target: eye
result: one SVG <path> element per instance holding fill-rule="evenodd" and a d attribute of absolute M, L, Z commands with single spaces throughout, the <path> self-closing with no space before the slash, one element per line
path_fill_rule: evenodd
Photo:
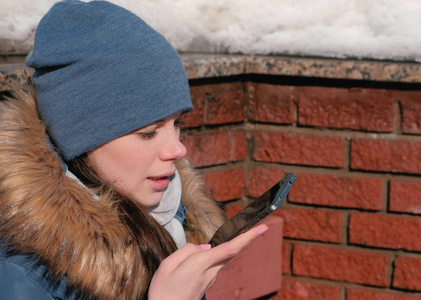
<path fill-rule="evenodd" d="M 155 137 L 157 133 L 157 131 L 155 130 L 148 132 L 139 132 L 137 133 L 141 138 L 145 140 L 149 140 Z"/>
<path fill-rule="evenodd" d="M 135 134 L 141 138 L 143 140 L 150 140 L 154 138 L 158 133 L 158 131 L 159 125 L 158 125 L 154 123 L 149 125 L 148 125 L 136 131 L 135 130 Z"/>

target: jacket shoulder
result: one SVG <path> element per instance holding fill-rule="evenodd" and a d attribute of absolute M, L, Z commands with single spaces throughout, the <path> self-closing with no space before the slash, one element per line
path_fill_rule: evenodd
<path fill-rule="evenodd" d="M 32 260 L 29 256 L 23 255 L 8 255 L 4 250 L 0 250 L 0 299 L 14 299 L 18 300 L 31 299 L 47 300 L 56 299 L 65 299 L 65 287 L 60 283 L 55 289 L 44 276 L 45 272 L 45 266 L 35 266 L 35 260 Z"/>

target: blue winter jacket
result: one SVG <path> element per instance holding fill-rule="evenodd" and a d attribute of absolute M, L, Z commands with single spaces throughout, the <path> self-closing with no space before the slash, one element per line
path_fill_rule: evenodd
<path fill-rule="evenodd" d="M 44 276 L 45 270 L 45 266 L 36 266 L 36 261 L 28 256 L 26 255 L 10 255 L 6 253 L 6 250 L 2 249 L 0 251 L 0 299 L 20 300 L 37 299 L 35 300 L 68 299 L 75 299 L 74 295 L 70 295 L 66 297 L 66 279 L 62 280 L 60 284 L 54 287 Z"/>

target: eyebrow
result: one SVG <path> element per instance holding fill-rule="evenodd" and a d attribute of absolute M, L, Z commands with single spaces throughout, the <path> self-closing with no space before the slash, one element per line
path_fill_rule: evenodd
<path fill-rule="evenodd" d="M 162 119 L 158 120 L 152 123 L 155 123 L 164 122 L 164 120 L 174 115 L 178 114 L 180 115 L 176 116 L 176 119 L 183 117 L 189 112 L 185 111 L 181 111 L 177 113 L 175 113 Z"/>
<path fill-rule="evenodd" d="M 183 117 L 188 114 L 189 111 L 184 111 L 186 110 L 182 111 L 181 111 L 179 115 L 179 117 Z"/>
<path fill-rule="evenodd" d="M 147 127 L 156 123 L 161 123 L 165 121 L 165 119 L 166 119 L 173 115 L 178 114 L 176 113 L 175 113 L 171 115 L 162 119 L 156 121 L 150 124 L 144 126 L 138 129 L 141 129 Z M 188 112 L 189 111 L 182 111 L 178 112 L 179 115 L 175 118 L 178 119 L 184 117 Z"/>

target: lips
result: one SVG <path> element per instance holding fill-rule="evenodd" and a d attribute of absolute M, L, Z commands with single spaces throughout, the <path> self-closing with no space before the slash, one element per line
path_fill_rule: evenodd
<path fill-rule="evenodd" d="M 170 182 L 171 176 L 175 173 L 173 172 L 171 173 L 165 174 L 161 176 L 153 177 L 148 177 L 148 181 L 152 188 L 158 191 L 160 191 L 165 190 L 168 186 Z"/>

